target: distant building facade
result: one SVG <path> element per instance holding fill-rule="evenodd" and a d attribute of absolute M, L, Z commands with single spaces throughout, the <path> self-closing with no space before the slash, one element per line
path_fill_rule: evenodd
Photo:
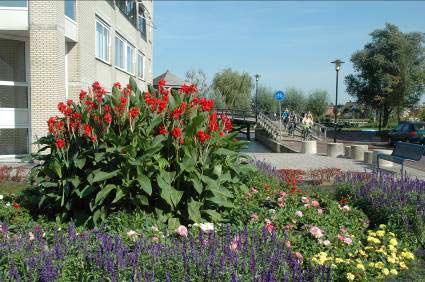
<path fill-rule="evenodd" d="M 153 4 L 152 0 L 97 0 L 93 1 L 83 0 L 0 0 L 0 157 L 9 157 L 28 154 L 32 149 L 31 143 L 47 133 L 47 118 L 58 113 L 57 104 L 67 99 L 78 99 L 79 90 L 86 88 L 96 80 L 109 90 L 114 82 L 118 81 L 125 85 L 128 81 L 129 76 L 133 76 L 143 90 L 152 80 Z"/>

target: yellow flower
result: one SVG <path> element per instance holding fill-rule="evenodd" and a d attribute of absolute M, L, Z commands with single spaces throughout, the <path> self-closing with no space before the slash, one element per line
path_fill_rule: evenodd
<path fill-rule="evenodd" d="M 414 260 L 415 258 L 413 254 L 411 252 L 407 251 L 405 252 L 401 252 L 401 256 L 404 258 L 411 260 Z"/>
<path fill-rule="evenodd" d="M 397 275 L 398 273 L 396 269 L 391 269 L 390 272 L 392 275 Z"/>
<path fill-rule="evenodd" d="M 388 247 L 391 252 L 395 252 L 397 249 L 395 246 L 391 245 L 388 246 Z"/>
<path fill-rule="evenodd" d="M 383 268 L 381 272 L 385 275 L 387 275 L 385 276 L 389 275 L 389 270 L 386 268 L 384 268 L 384 270 Z"/>
<path fill-rule="evenodd" d="M 362 256 L 366 256 L 366 253 L 361 249 L 357 252 Z"/>
<path fill-rule="evenodd" d="M 379 227 L 379 229 L 386 229 L 386 225 L 382 224 L 380 224 Z"/>
<path fill-rule="evenodd" d="M 385 267 L 384 266 L 383 262 L 379 262 L 375 263 L 374 267 L 375 265 L 375 268 L 381 269 Z"/>
<path fill-rule="evenodd" d="M 401 269 L 408 269 L 408 268 L 404 262 L 400 262 L 399 264 Z"/>
<path fill-rule="evenodd" d="M 388 262 L 394 264 L 396 262 L 394 257 L 392 257 L 388 256 L 387 259 Z"/>
<path fill-rule="evenodd" d="M 368 231 L 368 235 L 374 237 L 372 236 L 376 236 L 376 233 L 370 230 Z"/>
<path fill-rule="evenodd" d="M 363 264 L 361 263 L 360 263 L 356 265 L 357 268 L 362 271 L 365 271 L 365 268 Z"/>
<path fill-rule="evenodd" d="M 338 263 L 342 263 L 345 261 L 343 259 L 339 258 L 335 258 L 335 263 L 340 264 Z"/>
<path fill-rule="evenodd" d="M 347 276 L 348 281 L 354 281 L 355 277 L 356 276 L 351 273 L 347 273 L 346 278 Z"/>
<path fill-rule="evenodd" d="M 390 239 L 389 244 L 393 246 L 397 246 L 398 243 L 396 239 L 395 238 L 391 238 L 393 239 Z"/>
<path fill-rule="evenodd" d="M 387 233 L 392 237 L 395 237 L 395 234 L 392 232 Z"/>
<path fill-rule="evenodd" d="M 380 237 L 384 237 L 385 233 L 385 231 L 384 230 L 380 230 L 376 232 L 377 236 Z"/>
<path fill-rule="evenodd" d="M 368 236 L 367 239 L 368 242 L 371 243 L 375 244 L 379 244 L 382 242 L 377 238 L 372 236 Z"/>

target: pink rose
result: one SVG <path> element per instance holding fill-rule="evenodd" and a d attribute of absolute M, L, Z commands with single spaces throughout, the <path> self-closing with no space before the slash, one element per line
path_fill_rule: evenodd
<path fill-rule="evenodd" d="M 318 207 L 320 205 L 318 201 L 317 200 L 313 200 L 311 204 L 312 204 L 313 207 Z"/>
<path fill-rule="evenodd" d="M 338 240 L 343 241 L 345 240 L 345 237 L 343 235 L 339 234 L 337 236 Z"/>
<path fill-rule="evenodd" d="M 316 238 L 321 238 L 323 235 L 323 231 L 319 228 L 315 226 L 314 226 L 310 229 L 310 233 Z"/>
<path fill-rule="evenodd" d="M 283 197 L 279 197 L 278 200 L 278 205 L 281 209 L 282 208 L 285 206 L 285 199 Z"/>
<path fill-rule="evenodd" d="M 156 242 L 160 241 L 159 240 L 159 237 L 155 236 L 151 238 L 153 239 L 152 240 Z"/>
<path fill-rule="evenodd" d="M 311 208 L 311 205 L 309 204 L 304 204 L 304 207 L 308 209 L 309 208 Z"/>
<path fill-rule="evenodd" d="M 344 238 L 343 242 L 349 245 L 353 244 L 352 243 L 352 239 L 347 237 L 345 238 Z"/>
<path fill-rule="evenodd" d="M 299 217 L 303 217 L 303 212 L 301 211 L 297 211 L 296 210 L 295 215 Z"/>
<path fill-rule="evenodd" d="M 272 233 L 272 232 L 274 228 L 273 224 L 272 223 L 269 219 L 266 219 L 266 224 L 265 226 L 268 232 L 271 233 Z"/>
<path fill-rule="evenodd" d="M 258 191 L 255 187 L 252 187 L 250 191 L 250 192 L 254 194 L 259 192 Z"/>
<path fill-rule="evenodd" d="M 301 197 L 302 204 L 303 203 L 309 203 L 310 202 L 310 198 L 308 197 Z"/>
<path fill-rule="evenodd" d="M 188 232 L 187 228 L 183 225 L 181 225 L 176 229 L 176 233 L 181 236 L 183 237 L 187 237 L 188 236 Z"/>
<path fill-rule="evenodd" d="M 257 222 L 258 220 L 258 215 L 256 213 L 252 213 L 254 214 L 251 214 L 251 222 Z"/>
<path fill-rule="evenodd" d="M 301 253 L 299 252 L 294 252 L 293 254 L 293 258 L 294 257 L 300 262 L 304 261 L 303 260 L 303 257 Z"/>
<path fill-rule="evenodd" d="M 287 193 L 285 192 L 279 192 L 279 196 L 282 197 L 286 197 Z"/>
<path fill-rule="evenodd" d="M 237 242 L 233 241 L 232 241 L 230 245 L 230 250 L 234 251 L 237 250 L 238 244 Z"/>
<path fill-rule="evenodd" d="M 323 214 L 323 209 L 319 208 L 318 210 L 317 208 L 317 211 L 319 215 Z"/>

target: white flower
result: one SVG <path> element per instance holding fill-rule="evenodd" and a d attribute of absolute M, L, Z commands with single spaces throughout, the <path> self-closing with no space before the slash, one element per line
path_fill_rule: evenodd
<path fill-rule="evenodd" d="M 0 194 L 0 200 L 3 200 L 4 198 L 4 196 Z"/>
<path fill-rule="evenodd" d="M 151 226 L 151 230 L 155 232 L 158 232 L 160 230 L 155 226 Z"/>
<path fill-rule="evenodd" d="M 130 237 L 137 237 L 139 235 L 136 231 L 132 230 L 131 230 L 127 232 L 127 236 Z"/>
<path fill-rule="evenodd" d="M 328 246 L 332 243 L 328 240 L 324 240 L 323 243 L 323 245 Z"/>
<path fill-rule="evenodd" d="M 6 202 L 6 206 L 9 207 L 12 205 L 8 202 L 7 204 Z"/>
<path fill-rule="evenodd" d="M 29 240 L 31 241 L 35 239 L 33 238 L 35 238 L 33 233 L 31 232 L 29 232 L 28 234 L 29 236 Z"/>
<path fill-rule="evenodd" d="M 276 212 L 276 210 L 274 209 L 269 209 L 269 213 L 271 214 L 275 214 Z"/>
<path fill-rule="evenodd" d="M 342 208 L 343 211 L 350 211 L 350 207 L 348 205 L 344 205 Z"/>
<path fill-rule="evenodd" d="M 215 231 L 214 230 L 214 224 L 212 223 L 202 223 L 201 225 L 200 223 L 200 228 L 203 232 L 207 233 Z"/>

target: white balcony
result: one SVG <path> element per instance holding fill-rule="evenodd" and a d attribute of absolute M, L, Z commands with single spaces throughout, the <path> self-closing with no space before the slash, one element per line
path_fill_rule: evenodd
<path fill-rule="evenodd" d="M 13 0 L 9 1 L 5 0 L 1 0 L 0 3 L 0 31 L 24 31 L 29 29 L 28 18 L 28 6 L 26 0 Z"/>

